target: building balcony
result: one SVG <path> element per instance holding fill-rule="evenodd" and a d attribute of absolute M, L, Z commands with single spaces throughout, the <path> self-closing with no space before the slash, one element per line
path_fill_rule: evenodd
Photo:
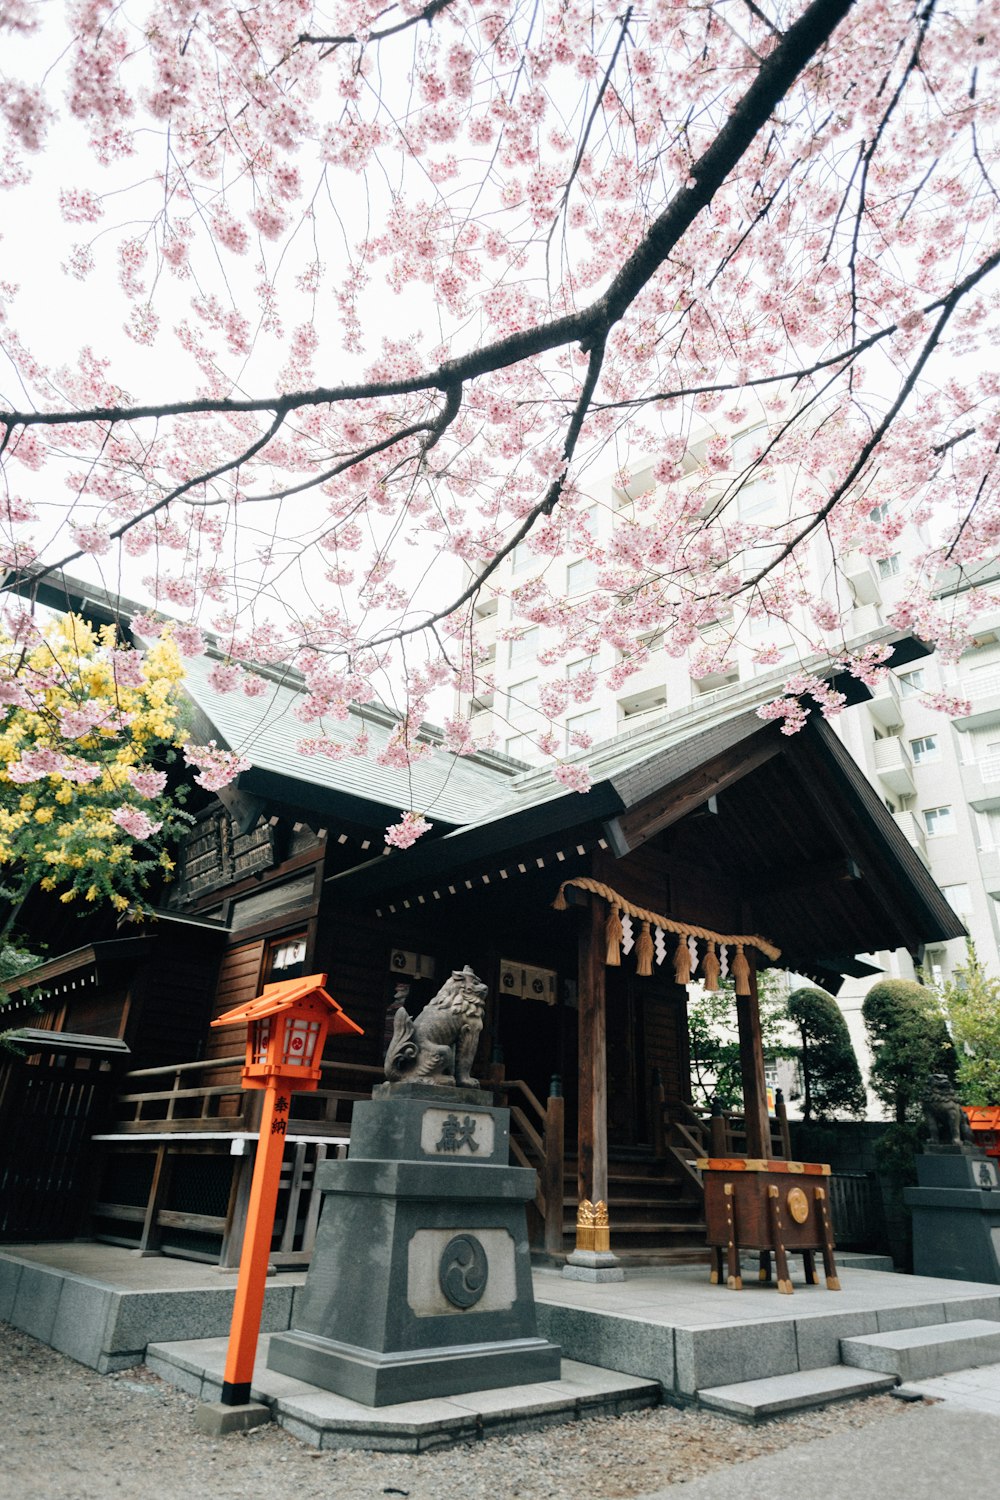
<path fill-rule="evenodd" d="M 872 689 L 872 695 L 866 706 L 871 717 L 883 728 L 894 729 L 902 725 L 903 717 L 896 683 L 890 674 L 886 674 L 884 681 L 879 687 Z"/>
<path fill-rule="evenodd" d="M 621 700 L 618 705 L 618 734 L 635 733 L 660 723 L 667 712 L 666 694 L 661 690 L 636 695 L 626 700 Z"/>
<path fill-rule="evenodd" d="M 968 714 L 956 716 L 953 721 L 959 732 L 1000 725 L 1000 666 L 993 670 L 984 670 L 963 678 L 958 690 L 960 695 L 970 700 L 970 710 Z"/>
<path fill-rule="evenodd" d="M 876 741 L 874 747 L 875 772 L 883 786 L 898 795 L 913 795 L 915 791 L 915 784 L 913 779 L 911 758 L 904 742 L 899 736 L 894 735 Z"/>
<path fill-rule="evenodd" d="M 1000 900 L 1000 849 L 995 848 L 981 849 L 978 856 L 980 871 L 985 890 L 989 896 Z"/>
<path fill-rule="evenodd" d="M 856 605 L 869 605 L 878 603 L 881 598 L 880 580 L 871 560 L 860 551 L 850 551 L 843 556 L 840 566 L 841 572 L 851 587 Z"/>
<path fill-rule="evenodd" d="M 930 865 L 927 852 L 925 831 L 920 821 L 913 813 L 905 811 L 898 811 L 892 814 L 895 823 L 908 842 L 917 852 L 925 864 Z"/>
<path fill-rule="evenodd" d="M 1000 755 L 985 756 L 973 765 L 962 767 L 962 779 L 965 796 L 970 805 L 978 812 L 987 812 L 1000 809 Z"/>

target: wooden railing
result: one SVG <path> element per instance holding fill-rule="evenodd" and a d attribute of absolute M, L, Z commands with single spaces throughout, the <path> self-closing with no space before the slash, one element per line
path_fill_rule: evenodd
<path fill-rule="evenodd" d="M 172 1133 L 246 1130 L 247 1095 L 242 1087 L 240 1073 L 242 1056 L 131 1071 L 123 1076 L 123 1091 L 116 1096 L 116 1129 L 124 1133 Z M 231 1072 L 231 1077 L 220 1083 L 198 1083 L 199 1076 Z M 222 1100 L 231 1100 L 231 1108 L 221 1108 Z"/>
<path fill-rule="evenodd" d="M 698 1111 L 685 1100 L 667 1099 L 658 1071 L 654 1069 L 651 1076 L 649 1099 L 654 1152 L 672 1157 L 691 1180 L 701 1186 L 701 1174 L 696 1165 L 698 1158 L 743 1155 L 746 1151 L 746 1135 L 743 1116 L 731 1111 Z M 787 1159 L 792 1155 L 785 1103 L 779 1098 L 775 1116 L 770 1120 L 772 1153 L 774 1157 Z"/>
<path fill-rule="evenodd" d="M 235 1266 L 239 1255 L 251 1178 L 259 1094 L 242 1089 L 243 1055 L 130 1071 L 115 1101 L 115 1122 L 100 1138 L 112 1161 L 140 1152 L 153 1161 L 149 1184 L 141 1201 L 121 1202 L 105 1191 L 91 1208 L 98 1237 L 132 1245 L 144 1254 L 156 1253 L 171 1233 L 220 1239 L 219 1257 L 207 1250 L 184 1249 L 189 1256 Z M 315 1237 L 321 1197 L 316 1185 L 319 1169 L 330 1156 L 344 1154 L 350 1134 L 350 1111 L 354 1101 L 370 1097 L 371 1085 L 385 1077 L 381 1069 L 361 1064 L 324 1062 L 320 1088 L 311 1092 L 293 1093 L 280 1184 L 272 1263 L 282 1265 L 307 1265 Z M 171 1186 L 182 1167 L 201 1172 L 200 1164 L 232 1150 L 227 1203 L 213 1212 L 170 1203 Z"/>
<path fill-rule="evenodd" d="M 524 1080 L 499 1080 L 493 1084 L 494 1090 L 510 1110 L 510 1150 L 515 1163 L 536 1171 L 535 1207 L 544 1225 L 544 1243 L 547 1251 L 556 1252 L 563 1248 L 565 1142 L 564 1137 L 564 1101 L 558 1079 L 554 1078 L 551 1091 L 544 1106 Z"/>
<path fill-rule="evenodd" d="M 242 1133 L 252 1129 L 250 1106 L 253 1095 L 243 1089 L 241 1079 L 243 1055 L 132 1071 L 123 1077 L 124 1090 L 117 1095 L 115 1130 L 127 1134 L 232 1132 Z M 311 1092 L 293 1095 L 290 1119 L 295 1134 L 323 1136 L 336 1124 L 338 1134 L 349 1132 L 348 1110 L 342 1107 L 370 1096 L 372 1083 L 383 1080 L 383 1071 L 377 1067 L 339 1062 L 324 1062 L 321 1087 Z M 208 1074 L 214 1081 L 198 1082 Z M 330 1086 L 340 1076 L 340 1086 Z"/>

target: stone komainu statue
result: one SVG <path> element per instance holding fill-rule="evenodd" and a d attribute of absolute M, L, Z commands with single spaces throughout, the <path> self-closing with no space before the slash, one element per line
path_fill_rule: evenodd
<path fill-rule="evenodd" d="M 946 1074 L 936 1073 L 929 1077 L 922 1102 L 923 1112 L 930 1143 L 957 1145 L 973 1142 L 973 1135 L 966 1116 L 956 1098 L 953 1084 Z"/>
<path fill-rule="evenodd" d="M 384 1071 L 389 1082 L 412 1081 L 477 1089 L 479 1082 L 470 1073 L 483 1023 L 487 988 L 467 965 L 463 969 L 454 971 L 438 993 L 414 1020 L 403 1007 L 396 1012 L 392 1038 L 385 1058 Z"/>

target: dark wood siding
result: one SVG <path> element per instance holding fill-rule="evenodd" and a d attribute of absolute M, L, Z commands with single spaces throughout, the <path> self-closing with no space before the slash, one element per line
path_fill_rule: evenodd
<path fill-rule="evenodd" d="M 126 1038 L 133 1050 L 132 1068 L 145 1068 L 198 1059 L 210 1017 L 219 966 L 220 940 L 208 938 L 194 930 L 173 928 L 159 936 L 155 957 L 145 965 L 134 996 Z"/>
<path fill-rule="evenodd" d="M 249 1002 L 258 996 L 265 945 L 262 938 L 231 949 L 223 956 L 219 966 L 218 981 L 209 1019 L 213 1019 L 236 1006 Z M 220 1058 L 244 1053 L 246 1026 L 239 1024 L 207 1030 L 204 1053 L 206 1058 Z"/>
<path fill-rule="evenodd" d="M 374 1065 L 381 1064 L 384 1055 L 383 1034 L 386 1011 L 392 996 L 394 979 L 389 962 L 393 942 L 384 922 L 374 917 L 342 909 L 325 911 L 321 916 L 316 947 L 316 968 L 328 974 L 327 988 L 349 1017 L 364 1028 L 365 1036 L 335 1035 L 327 1042 L 326 1058 Z"/>

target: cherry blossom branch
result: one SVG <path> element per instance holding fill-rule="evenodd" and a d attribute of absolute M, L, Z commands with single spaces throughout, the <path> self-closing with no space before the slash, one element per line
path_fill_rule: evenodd
<path fill-rule="evenodd" d="M 371 31 L 363 38 L 354 33 L 337 35 L 320 35 L 305 33 L 300 34 L 298 40 L 302 45 L 323 45 L 332 48 L 352 44 L 365 44 L 370 41 L 380 41 L 416 26 L 424 20 L 429 26 L 435 17 L 453 3 L 453 0 L 431 0 L 422 10 L 393 26 Z M 397 7 L 388 5 L 379 15 L 384 15 Z"/>
<path fill-rule="evenodd" d="M 606 292 L 587 308 L 509 335 L 443 363 L 428 372 L 399 380 L 366 382 L 248 400 L 200 398 L 196 400 L 47 412 L 0 411 L 0 428 L 67 425 L 88 422 L 121 422 L 181 415 L 272 412 L 278 415 L 306 407 L 412 394 L 431 389 L 441 390 L 520 363 L 535 356 L 578 341 L 585 352 L 617 324 L 733 170 L 773 110 L 850 9 L 854 0 L 813 0 L 761 66 L 755 78 L 712 143 L 690 169 L 690 184 L 679 190 L 620 268 Z"/>
<path fill-rule="evenodd" d="M 820 526 L 849 491 L 886 435 L 912 391 L 955 310 L 969 291 L 1000 265 L 1000 251 L 996 251 L 941 300 L 942 310 L 917 359 L 911 367 L 894 401 L 862 447 L 844 479 L 834 489 L 827 500 L 805 525 L 797 531 L 791 540 L 781 546 L 776 556 L 761 570 L 743 583 L 737 592 L 742 593 L 755 587 L 798 548 L 800 544 Z"/>
<path fill-rule="evenodd" d="M 451 616 L 476 597 L 487 580 L 519 543 L 525 539 L 539 518 L 552 512 L 563 491 L 566 471 L 572 458 L 598 382 L 605 355 L 606 343 L 602 340 L 590 353 L 587 372 L 564 440 L 561 472 L 548 488 L 543 498 L 527 515 L 511 537 L 493 555 L 462 593 L 448 605 L 430 614 L 421 622 L 374 638 L 366 644 L 371 648 L 391 643 L 424 631 Z"/>

